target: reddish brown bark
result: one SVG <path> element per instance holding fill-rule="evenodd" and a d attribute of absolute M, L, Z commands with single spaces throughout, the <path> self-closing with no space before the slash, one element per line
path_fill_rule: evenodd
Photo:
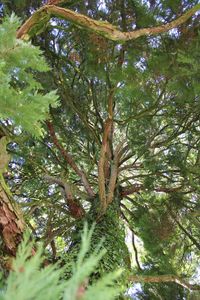
<path fill-rule="evenodd" d="M 17 207 L 12 202 L 10 198 L 4 190 L 2 186 L 0 184 L 0 234 L 3 240 L 5 247 L 5 252 L 9 255 L 15 256 L 17 248 L 22 239 L 24 229 L 25 225 L 23 218 L 18 211 Z"/>

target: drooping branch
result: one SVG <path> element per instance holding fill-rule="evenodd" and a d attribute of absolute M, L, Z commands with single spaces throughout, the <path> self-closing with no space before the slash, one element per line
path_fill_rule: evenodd
<path fill-rule="evenodd" d="M 150 283 L 160 283 L 173 282 L 178 284 L 187 289 L 192 290 L 200 290 L 200 286 L 199 285 L 191 284 L 183 279 L 177 276 L 173 275 L 158 275 L 154 276 L 136 275 L 132 275 L 129 277 L 129 281 L 131 282 Z"/>
<path fill-rule="evenodd" d="M 89 182 L 84 171 L 80 169 L 79 168 L 74 161 L 71 155 L 62 147 L 57 138 L 54 130 L 53 125 L 50 121 L 47 121 L 46 123 L 50 134 L 54 144 L 59 150 L 63 156 L 63 157 L 65 160 L 71 167 L 75 172 L 81 179 L 83 185 L 89 196 L 89 197 L 93 198 L 95 195 L 95 194 L 89 183 Z"/>
<path fill-rule="evenodd" d="M 124 42 L 130 40 L 136 39 L 141 36 L 156 35 L 168 31 L 179 26 L 184 23 L 200 9 L 200 4 L 198 4 L 186 12 L 181 16 L 173 21 L 159 26 L 141 29 L 129 32 L 123 32 L 119 31 L 116 27 L 111 24 L 107 22 L 98 21 L 90 18 L 86 16 L 75 12 L 71 10 L 53 5 L 46 5 L 37 10 L 20 28 L 17 33 L 17 38 L 25 38 L 34 34 L 37 34 L 38 30 L 34 32 L 34 28 L 38 27 L 40 23 L 44 24 L 47 23 L 50 17 L 54 16 L 65 19 L 75 24 L 105 37 L 111 40 L 115 41 Z M 40 31 L 42 30 L 40 27 Z"/>

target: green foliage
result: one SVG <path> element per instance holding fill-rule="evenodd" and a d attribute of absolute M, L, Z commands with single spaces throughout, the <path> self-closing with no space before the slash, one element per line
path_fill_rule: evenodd
<path fill-rule="evenodd" d="M 55 90 L 45 94 L 42 93 L 42 85 L 35 79 L 37 72 L 46 72 L 50 69 L 42 56 L 42 52 L 38 48 L 33 46 L 29 43 L 16 39 L 16 31 L 20 24 L 19 20 L 13 13 L 10 18 L 5 18 L 4 22 L 0 25 L 0 105 L 1 109 L 0 114 L 0 118 L 8 118 L 13 119 L 16 125 L 21 125 L 23 129 L 35 136 L 38 136 L 42 134 L 41 122 L 47 118 L 49 107 L 49 105 L 56 106 L 57 104 L 57 98 Z"/>
<path fill-rule="evenodd" d="M 30 240 L 29 236 L 25 234 L 24 241 L 20 244 L 17 256 L 13 263 L 13 269 L 10 273 L 7 280 L 6 287 L 1 291 L 0 300 L 27 300 L 31 299 L 44 300 L 54 300 L 58 299 L 69 300 L 78 300 L 76 299 L 91 300 L 95 299 L 102 300 L 106 299 L 110 300 L 115 299 L 119 292 L 119 288 L 114 287 L 114 282 L 121 273 L 121 271 L 117 271 L 106 275 L 97 281 L 90 285 L 88 285 L 88 278 L 95 269 L 105 253 L 105 251 L 97 249 L 88 257 L 86 257 L 90 248 L 91 239 L 93 232 L 94 226 L 90 231 L 86 224 L 83 229 L 81 248 L 76 261 L 74 264 L 71 277 L 67 282 L 63 277 L 65 266 L 59 269 L 58 265 L 49 265 L 46 267 L 42 267 L 44 259 L 42 255 L 42 246 L 37 250 L 35 255 L 32 255 L 33 244 Z"/>
<path fill-rule="evenodd" d="M 96 195 L 91 200 L 84 189 L 80 176 L 67 164 L 63 154 L 53 142 L 47 130 L 42 139 L 34 140 L 30 137 L 25 141 L 17 136 L 17 145 L 8 145 L 15 154 L 9 182 L 16 199 L 22 204 L 26 217 L 38 239 L 44 239 L 53 261 L 59 256 L 66 260 L 65 276 L 73 273 L 72 265 L 80 248 L 80 230 L 83 226 L 83 220 L 76 220 L 71 216 L 62 192 L 62 187 L 45 181 L 43 176 L 47 173 L 57 178 L 65 179 L 71 186 L 74 200 L 81 203 L 86 212 L 85 217 L 91 225 L 97 218 L 97 211 L 100 203 L 98 195 L 98 163 L 105 121 L 108 116 L 108 101 L 111 87 L 115 90 L 113 99 L 114 115 L 113 133 L 109 140 L 113 154 L 117 146 L 125 137 L 128 147 L 120 159 L 120 165 L 115 192 L 119 191 L 130 191 L 132 186 L 141 187 L 138 192 L 134 192 L 128 200 L 119 192 L 118 202 L 115 208 L 110 206 L 105 217 L 99 220 L 92 236 L 90 254 L 94 251 L 103 236 L 107 252 L 93 272 L 90 281 L 119 266 L 128 269 L 125 259 L 130 257 L 125 245 L 124 222 L 135 232 L 135 244 L 138 254 L 138 259 L 142 272 L 135 269 L 136 273 L 162 274 L 176 274 L 182 277 L 193 277 L 199 261 L 199 250 L 187 234 L 188 231 L 198 243 L 199 237 L 199 216 L 194 214 L 199 207 L 200 134 L 199 75 L 199 22 L 197 14 L 181 26 L 167 33 L 155 36 L 142 37 L 128 42 L 123 45 L 117 44 L 85 31 L 77 29 L 72 23 L 54 18 L 47 26 L 44 32 L 33 37 L 33 43 L 40 46 L 51 68 L 45 75 L 37 70 L 26 69 L 26 76 L 30 75 L 41 84 L 45 92 L 54 89 L 58 90 L 61 106 L 51 109 L 51 117 L 59 144 L 71 155 L 79 168 L 84 170 L 90 184 Z M 178 17 L 185 11 L 196 4 L 197 0 L 117 1 L 106 0 L 103 6 L 100 0 L 73 1 L 70 9 L 92 17 L 96 20 L 107 20 L 122 30 L 126 31 L 165 24 Z M 142 285 L 144 293 L 140 299 L 185 299 L 185 290 L 175 284 L 163 284 Z M 25 21 L 42 1 L 14 1 L 5 0 L 4 4 L 10 12 L 14 10 Z M 11 72 L 10 86 L 16 91 L 26 89 L 24 78 Z M 46 24 L 45 15 L 43 21 L 37 24 L 33 31 L 40 31 Z M 56 252 L 49 243 L 49 235 L 53 234 Z M 175 221 L 174 216 L 185 230 L 185 233 Z M 13 125 L 5 127 L 13 132 Z M 61 5 L 68 7 L 65 0 Z"/>
<path fill-rule="evenodd" d="M 6 146 L 8 141 L 7 137 L 3 136 L 0 140 L 0 173 L 6 169 L 10 160 L 10 156 L 7 152 L 6 150 Z"/>
<path fill-rule="evenodd" d="M 125 241 L 124 225 L 119 221 L 117 216 L 118 214 L 115 209 L 118 204 L 114 203 L 109 207 L 103 219 L 99 220 L 95 226 L 91 239 L 91 245 L 90 249 L 88 253 L 94 253 L 98 249 L 100 244 L 103 242 L 103 246 L 105 250 L 105 252 L 102 258 L 99 262 L 98 265 L 92 273 L 91 280 L 95 280 L 100 277 L 114 270 L 119 268 L 128 269 L 130 268 L 130 260 L 128 250 Z M 83 220 L 76 223 L 76 227 L 74 231 L 71 235 L 71 246 L 69 246 L 70 250 L 63 256 L 66 262 L 66 268 L 65 270 L 68 277 L 70 276 L 73 262 L 80 253 L 80 244 L 81 232 L 84 225 Z M 96 208 L 93 205 L 89 213 L 87 220 L 90 225 L 94 222 L 92 216 L 97 214 Z M 122 276 L 118 282 L 120 285 L 124 283 Z"/>

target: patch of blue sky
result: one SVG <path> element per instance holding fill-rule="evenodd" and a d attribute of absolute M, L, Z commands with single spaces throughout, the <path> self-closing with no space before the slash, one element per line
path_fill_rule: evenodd
<path fill-rule="evenodd" d="M 134 64 L 137 69 L 143 72 L 146 70 L 146 59 L 143 57 L 142 57 L 136 62 L 134 63 L 136 64 Z"/>
<path fill-rule="evenodd" d="M 142 288 L 140 283 L 136 283 L 134 284 L 133 285 L 133 286 L 129 288 L 127 292 L 126 291 L 125 295 L 130 297 L 130 298 L 135 300 L 139 300 L 140 298 L 137 297 L 137 294 L 142 292 Z"/>
<path fill-rule="evenodd" d="M 100 0 L 98 4 L 98 9 L 104 12 L 108 12 L 107 5 L 106 7 L 106 2 L 104 0 Z"/>

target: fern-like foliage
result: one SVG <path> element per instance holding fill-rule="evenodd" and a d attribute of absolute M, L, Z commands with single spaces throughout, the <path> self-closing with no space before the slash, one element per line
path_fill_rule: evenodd
<path fill-rule="evenodd" d="M 34 244 L 29 241 L 29 238 L 26 234 L 24 240 L 21 244 L 16 258 L 13 264 L 13 271 L 10 272 L 6 286 L 1 292 L 0 296 L 0 300 L 51 300 L 57 300 L 61 299 L 66 300 L 94 300 L 92 299 L 101 300 L 114 300 L 119 293 L 119 288 L 113 285 L 115 281 L 121 273 L 121 271 L 110 273 L 106 275 L 91 285 L 88 284 L 88 279 L 91 273 L 94 271 L 105 252 L 106 251 L 97 249 L 92 255 L 88 255 L 93 228 L 89 231 L 86 224 L 82 235 L 82 241 L 81 248 L 73 268 L 71 277 L 67 282 L 62 278 L 65 271 L 65 266 L 59 269 L 57 265 L 49 265 L 43 268 L 41 267 L 43 260 L 41 246 L 34 256 L 30 255 Z"/>
<path fill-rule="evenodd" d="M 0 118 L 10 118 L 14 121 L 16 125 L 21 125 L 23 129 L 35 136 L 38 136 L 42 134 L 41 125 L 41 121 L 46 119 L 50 104 L 53 106 L 57 105 L 57 96 L 55 91 L 51 91 L 46 94 L 42 94 L 42 86 L 34 77 L 34 73 L 39 72 L 47 72 L 49 68 L 42 55 L 42 53 L 38 48 L 31 45 L 31 43 L 16 39 L 16 31 L 20 24 L 19 20 L 13 13 L 11 16 L 6 18 L 0 26 Z"/>

